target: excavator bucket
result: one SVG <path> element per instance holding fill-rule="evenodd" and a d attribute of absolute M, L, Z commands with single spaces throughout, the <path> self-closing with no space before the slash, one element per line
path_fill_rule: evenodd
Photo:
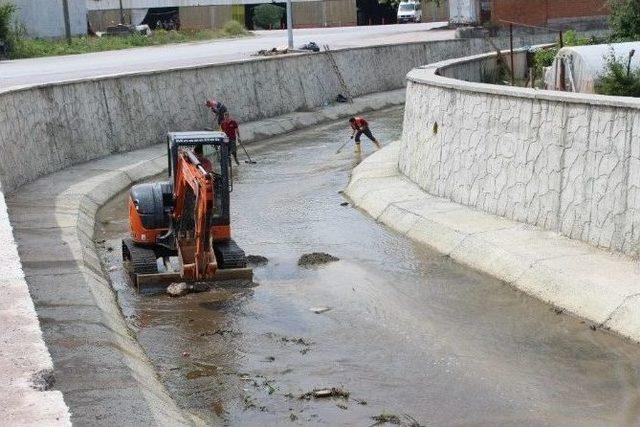
<path fill-rule="evenodd" d="M 154 247 L 146 247 L 135 243 L 130 239 L 122 239 L 122 253 L 126 268 L 137 291 L 143 293 L 153 291 L 164 290 L 169 284 L 179 282 L 195 282 L 190 275 L 180 270 L 181 262 L 172 262 L 171 258 L 177 254 Z M 237 281 L 253 281 L 253 269 L 246 267 L 244 252 L 232 241 L 233 240 L 218 243 L 213 245 L 217 260 L 218 267 L 212 276 L 197 282 L 206 283 Z"/>

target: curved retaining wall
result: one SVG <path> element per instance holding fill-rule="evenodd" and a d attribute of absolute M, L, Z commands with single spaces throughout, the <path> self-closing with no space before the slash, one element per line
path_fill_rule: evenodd
<path fill-rule="evenodd" d="M 206 98 L 214 96 L 224 101 L 241 122 L 263 119 L 297 111 L 309 111 L 332 102 L 341 91 L 338 79 L 325 52 L 253 59 L 228 63 L 97 78 L 37 87 L 13 88 L 0 92 L 0 181 L 5 192 L 10 192 L 42 175 L 116 152 L 124 152 L 161 142 L 168 130 L 190 130 L 210 126 L 208 114 L 203 105 Z M 333 51 L 334 56 L 353 97 L 405 87 L 405 74 L 413 68 L 425 63 L 492 50 L 489 44 L 480 39 L 465 39 L 353 48 Z M 544 41 L 550 35 L 515 39 L 519 45 Z M 497 41 L 504 46 L 507 40 Z"/>
<path fill-rule="evenodd" d="M 411 71 L 408 75 L 406 106 L 399 162 L 400 171 L 428 192 L 484 211 L 558 232 L 566 236 L 630 255 L 640 255 L 640 100 L 596 95 L 566 93 L 478 83 L 459 79 L 477 80 L 480 68 L 492 54 L 437 63 Z"/>

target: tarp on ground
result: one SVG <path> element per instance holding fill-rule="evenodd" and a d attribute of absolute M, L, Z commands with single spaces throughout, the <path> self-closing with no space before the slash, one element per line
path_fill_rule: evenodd
<path fill-rule="evenodd" d="M 552 64 L 545 73 L 545 88 L 552 90 L 561 90 L 560 78 L 561 60 L 565 65 L 565 87 L 567 91 L 586 93 L 594 93 L 594 88 L 599 79 L 606 71 L 607 62 L 612 54 L 626 62 L 630 51 L 635 50 L 636 54 L 632 57 L 631 64 L 632 69 L 640 67 L 640 42 L 621 43 L 565 47 L 560 49 Z"/>

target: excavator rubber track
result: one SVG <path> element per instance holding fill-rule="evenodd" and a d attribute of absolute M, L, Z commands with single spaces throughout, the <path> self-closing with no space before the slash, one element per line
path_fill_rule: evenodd
<path fill-rule="evenodd" d="M 122 239 L 122 250 L 123 260 L 129 262 L 129 272 L 135 280 L 136 275 L 145 274 L 158 274 L 157 260 L 157 256 L 154 250 L 143 246 L 137 245 L 130 239 Z"/>
<path fill-rule="evenodd" d="M 223 241 L 215 242 L 213 247 L 219 269 L 225 269 L 246 268 L 247 264 L 245 252 L 239 247 L 233 239 L 229 239 Z"/>

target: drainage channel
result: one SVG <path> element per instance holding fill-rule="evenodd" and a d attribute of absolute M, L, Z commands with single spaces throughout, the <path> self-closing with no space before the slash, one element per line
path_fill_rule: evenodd
<path fill-rule="evenodd" d="M 259 163 L 237 167 L 232 202 L 232 220 L 235 239 L 248 253 L 268 257 L 268 264 L 255 267 L 255 288 L 221 288 L 180 298 L 136 295 L 125 279 L 118 248 L 128 229 L 124 193 L 101 208 L 95 236 L 106 268 L 130 325 L 172 396 L 182 408 L 207 423 L 238 425 L 324 424 L 329 425 L 369 425 L 384 421 L 413 425 L 503 424 L 626 425 L 637 423 L 640 402 L 637 389 L 640 348 L 617 337 L 589 329 L 587 325 L 509 287 L 505 284 L 458 265 L 447 258 L 417 246 L 347 205 L 339 193 L 358 159 L 349 148 L 338 154 L 334 152 L 349 134 L 344 123 L 336 123 L 278 137 L 259 145 L 252 154 Z M 403 109 L 397 108 L 367 115 L 374 132 L 383 143 L 399 138 Z M 299 257 L 309 252 L 327 252 L 341 260 L 318 266 L 298 266 Z M 349 396 L 315 397 L 305 394 L 313 389 L 334 387 Z"/>

